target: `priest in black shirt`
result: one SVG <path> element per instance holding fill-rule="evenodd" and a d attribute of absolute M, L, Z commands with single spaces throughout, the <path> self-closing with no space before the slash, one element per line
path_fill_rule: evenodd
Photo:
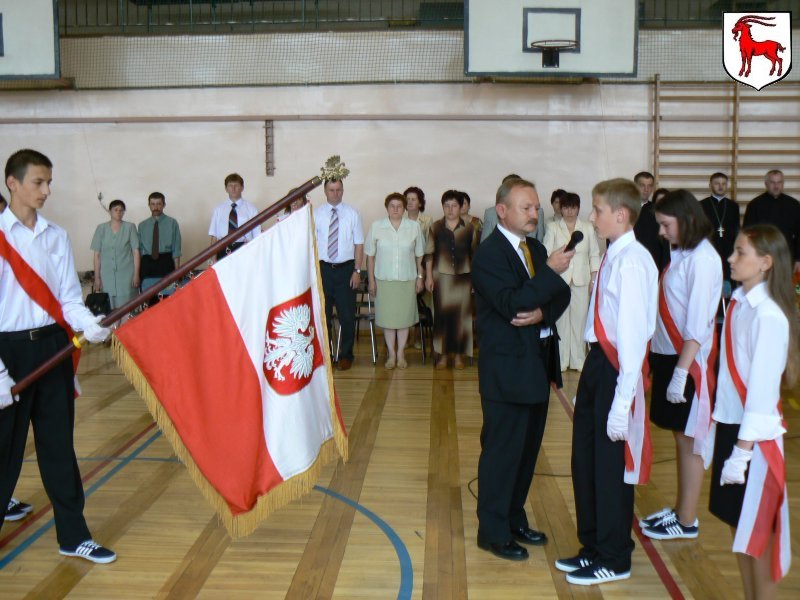
<path fill-rule="evenodd" d="M 784 174 L 779 170 L 771 170 L 766 174 L 765 181 L 766 192 L 751 200 L 746 209 L 743 226 L 766 223 L 776 226 L 786 237 L 794 262 L 794 272 L 800 272 L 800 202 L 794 198 L 783 193 L 784 183 Z"/>
<path fill-rule="evenodd" d="M 728 188 L 728 176 L 720 171 L 711 175 L 709 182 L 710 195 L 701 201 L 701 205 L 714 230 L 711 241 L 722 260 L 723 280 L 730 285 L 731 280 L 728 259 L 733 252 L 735 241 L 740 228 L 740 209 L 738 204 L 726 196 Z"/>

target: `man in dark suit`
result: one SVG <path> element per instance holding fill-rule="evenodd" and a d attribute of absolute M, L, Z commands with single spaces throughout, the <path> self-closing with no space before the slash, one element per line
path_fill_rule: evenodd
<path fill-rule="evenodd" d="M 659 234 L 659 226 L 655 218 L 653 203 L 650 199 L 654 190 L 655 178 L 651 173 L 643 171 L 636 174 L 634 178 L 635 183 L 639 189 L 642 204 L 639 216 L 634 225 L 634 233 L 637 241 L 645 247 L 651 255 L 659 272 L 659 274 L 668 263 L 670 258 L 669 245 Z"/>
<path fill-rule="evenodd" d="M 546 421 L 549 395 L 548 351 L 555 350 L 555 323 L 567 307 L 570 299 L 569 287 L 557 273 L 565 271 L 575 251 L 555 250 L 549 259 L 542 243 L 525 236 L 536 228 L 538 217 L 539 199 L 533 184 L 520 178 L 503 182 L 498 190 L 496 200 L 498 226 L 476 252 L 472 266 L 472 281 L 476 294 L 477 324 L 481 345 L 478 365 L 483 421 L 481 436 L 482 449 L 478 469 L 478 546 L 500 557 L 512 560 L 525 560 L 529 553 L 516 542 L 539 545 L 547 542 L 545 534 L 529 528 L 524 506 L 529 491 Z"/>

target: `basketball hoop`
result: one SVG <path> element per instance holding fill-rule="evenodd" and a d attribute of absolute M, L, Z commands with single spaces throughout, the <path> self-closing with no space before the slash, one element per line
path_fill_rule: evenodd
<path fill-rule="evenodd" d="M 529 44 L 531 48 L 542 52 L 542 68 L 559 68 L 559 51 L 573 50 L 577 48 L 577 42 L 574 40 L 560 39 L 550 39 L 534 41 Z"/>

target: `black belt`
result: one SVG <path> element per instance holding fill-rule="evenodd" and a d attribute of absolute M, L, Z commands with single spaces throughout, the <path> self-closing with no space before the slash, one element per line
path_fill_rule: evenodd
<path fill-rule="evenodd" d="M 320 260 L 320 263 L 329 267 L 333 269 L 342 268 L 348 266 L 354 266 L 354 260 L 353 259 L 339 263 L 333 263 L 325 261 Z"/>
<path fill-rule="evenodd" d="M 591 349 L 599 348 L 600 346 L 599 342 L 588 342 L 588 345 L 591 351 Z"/>
<path fill-rule="evenodd" d="M 26 330 L 10 332 L 0 332 L 0 340 L 21 341 L 19 340 L 35 341 L 64 330 L 59 325 L 55 323 L 43 327 Z"/>

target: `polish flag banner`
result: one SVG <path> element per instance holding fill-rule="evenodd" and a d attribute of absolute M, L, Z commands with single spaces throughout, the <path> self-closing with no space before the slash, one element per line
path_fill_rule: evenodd
<path fill-rule="evenodd" d="M 233 537 L 248 535 L 273 511 L 310 491 L 324 463 L 337 457 L 348 458 L 347 435 L 334 389 L 313 225 L 309 207 L 304 207 L 217 263 L 183 288 L 117 329 L 113 344 L 115 359 L 143 399 L 170 443 Z"/>

